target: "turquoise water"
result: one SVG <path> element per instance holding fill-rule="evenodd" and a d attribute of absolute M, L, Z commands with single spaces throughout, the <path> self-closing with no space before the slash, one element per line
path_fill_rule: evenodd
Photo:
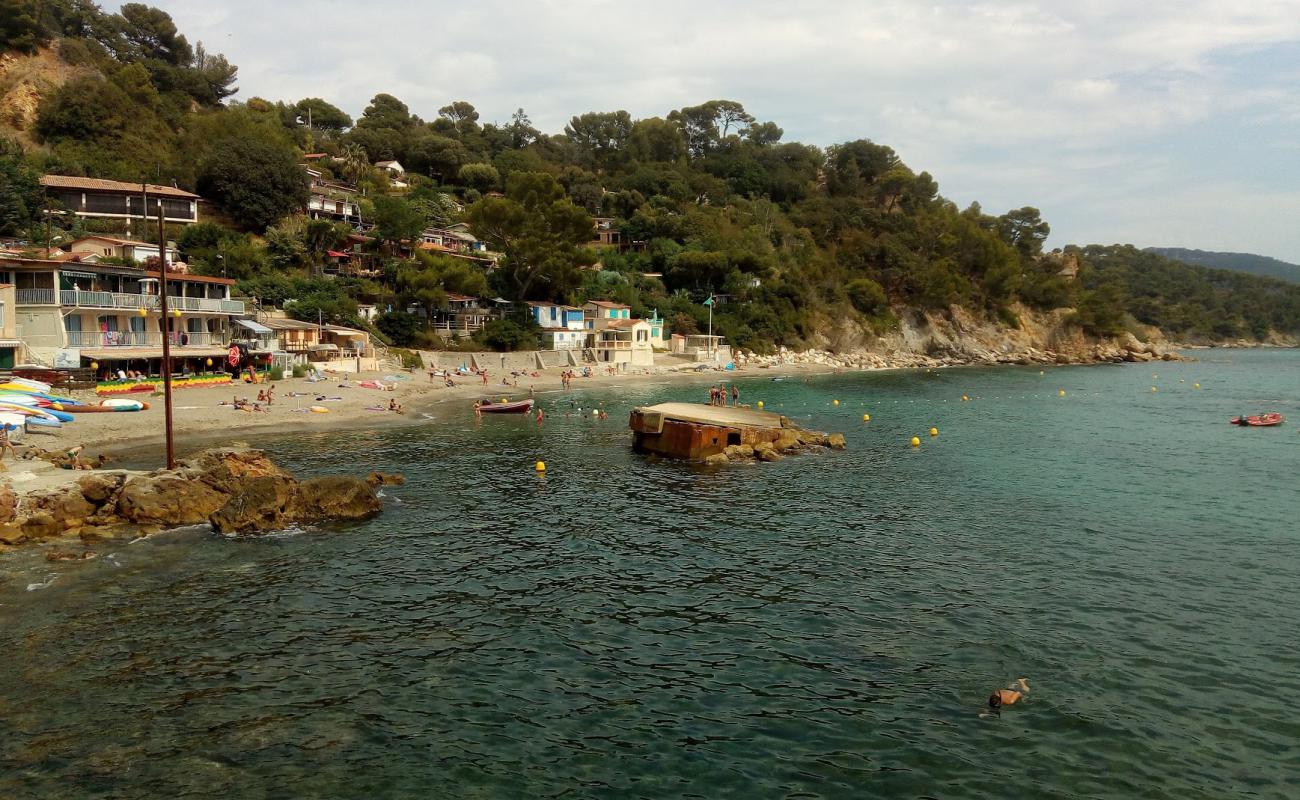
<path fill-rule="evenodd" d="M 1200 363 L 1048 369 L 953 370 L 784 380 L 742 379 L 743 395 L 819 429 L 846 432 L 849 450 L 713 471 L 631 455 L 625 415 L 632 404 L 700 396 L 703 386 L 655 385 L 543 398 L 550 420 L 464 419 L 345 438 L 294 434 L 266 445 L 302 473 L 403 471 L 411 482 L 388 489 L 384 516 L 365 524 L 230 542 L 193 529 L 106 548 L 95 562 L 50 565 L 29 551 L 0 559 L 0 797 L 323 798 L 1018 797 L 1275 798 L 1300 796 L 1300 659 L 1298 655 L 1300 352 L 1206 351 Z M 990 690 L 1022 675 L 1030 678 L 1030 699 L 991 719 L 978 714 Z M 1281 429 L 1237 430 L 1228 416 L 1275 409 L 1292 417 Z M 607 422 L 563 417 L 568 401 L 609 407 Z"/>

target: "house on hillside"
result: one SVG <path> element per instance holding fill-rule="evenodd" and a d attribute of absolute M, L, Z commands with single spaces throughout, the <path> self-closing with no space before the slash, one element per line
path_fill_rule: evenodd
<path fill-rule="evenodd" d="M 401 177 L 405 175 L 406 171 L 398 161 L 394 160 L 384 160 L 377 162 L 374 166 L 378 169 L 386 172 L 392 177 Z"/>
<path fill-rule="evenodd" d="M 630 319 L 630 307 L 622 304 L 601 300 L 591 301 L 583 305 L 584 326 L 587 331 L 603 330 L 613 321 Z"/>
<path fill-rule="evenodd" d="M 620 367 L 648 367 L 654 364 L 653 347 L 650 340 L 651 325 L 643 319 L 627 319 L 611 319 L 603 329 L 587 332 L 588 347 L 594 351 L 597 362 Z"/>
<path fill-rule="evenodd" d="M 583 309 L 546 302 L 528 301 L 527 306 L 532 317 L 542 329 L 542 349 L 559 350 L 582 349 L 586 339 L 586 334 Z"/>
<path fill-rule="evenodd" d="M 82 257 L 82 263 L 86 262 L 86 257 L 105 258 L 116 258 L 139 263 L 143 263 L 150 258 L 158 259 L 160 255 L 160 247 L 156 244 L 100 235 L 93 235 L 78 239 L 67 246 L 69 254 Z M 179 253 L 174 244 L 169 243 L 165 250 L 169 266 L 179 263 Z"/>
<path fill-rule="evenodd" d="M 593 247 L 605 247 L 620 248 L 622 241 L 621 233 L 616 226 L 616 222 L 613 218 L 595 217 L 591 219 L 595 230 L 595 237 L 589 244 Z"/>
<path fill-rule="evenodd" d="M 57 175 L 43 175 L 40 180 L 51 203 L 51 209 L 83 218 L 156 221 L 160 207 L 167 223 L 190 224 L 198 221 L 199 195 L 184 191 L 174 187 Z"/>

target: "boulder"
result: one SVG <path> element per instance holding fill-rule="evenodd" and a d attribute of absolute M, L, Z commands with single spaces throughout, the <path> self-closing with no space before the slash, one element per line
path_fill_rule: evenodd
<path fill-rule="evenodd" d="M 770 447 L 755 451 L 759 460 L 765 462 L 774 462 L 782 460 L 783 456 L 774 449 Z"/>
<path fill-rule="evenodd" d="M 799 431 L 783 427 L 780 431 L 776 440 L 773 444 L 775 450 L 782 452 L 797 449 L 800 444 L 800 435 Z"/>
<path fill-rule="evenodd" d="M 216 508 L 208 511 L 208 520 L 216 531 L 224 534 L 273 531 L 285 528 L 292 521 L 291 512 L 297 497 L 291 478 L 267 475 L 252 478 L 246 481 L 241 490 L 233 494 Z"/>
<path fill-rule="evenodd" d="M 373 486 L 367 482 L 356 478 L 341 476 L 329 476 L 306 480 L 298 485 L 296 501 L 291 510 L 296 521 L 311 522 L 325 519 L 338 520 L 362 520 L 378 514 L 382 509 L 382 505 Z"/>
<path fill-rule="evenodd" d="M 125 481 L 116 501 L 116 512 L 124 520 L 139 524 L 155 524 L 169 526 L 193 525 L 203 523 L 226 502 L 227 495 L 216 490 L 206 482 L 187 478 L 175 473 L 162 472 L 147 476 L 133 477 Z M 279 478 L 287 482 L 289 478 Z"/>
<path fill-rule="evenodd" d="M 108 473 L 90 473 L 78 479 L 77 484 L 84 499 L 98 506 L 107 503 L 121 487 L 125 478 L 124 474 Z"/>
<path fill-rule="evenodd" d="M 827 446 L 833 449 L 842 450 L 846 448 L 846 443 L 844 435 L 839 433 L 835 433 L 826 437 L 826 446 Z"/>
<path fill-rule="evenodd" d="M 50 538 L 62 532 L 63 526 L 49 512 L 39 511 L 30 515 L 22 523 L 22 531 L 26 540 L 36 540 Z"/>
<path fill-rule="evenodd" d="M 404 476 L 399 474 L 389 474 L 378 472 L 372 472 L 365 480 L 373 487 L 377 487 L 383 485 L 403 485 L 406 480 Z"/>
<path fill-rule="evenodd" d="M 79 487 L 74 486 L 49 493 L 29 496 L 28 503 L 32 512 L 46 512 L 62 527 L 78 527 L 84 523 L 85 519 L 95 513 L 96 507 L 84 498 Z"/>
<path fill-rule="evenodd" d="M 724 453 L 717 453 L 709 456 L 705 458 L 704 463 L 707 466 L 721 466 L 730 463 L 729 457 Z"/>
<path fill-rule="evenodd" d="M 13 522 L 7 522 L 0 525 L 0 543 L 7 545 L 14 545 L 27 540 L 27 535 L 22 526 Z"/>
<path fill-rule="evenodd" d="M 751 445 L 745 444 L 734 445 L 728 446 L 724 452 L 728 459 L 750 459 L 754 457 L 754 449 Z"/>
<path fill-rule="evenodd" d="M 239 492 L 248 480 L 263 477 L 274 477 L 292 480 L 292 476 L 286 471 L 275 465 L 263 451 L 227 448 L 206 451 L 178 465 L 180 474 L 195 478 L 216 491 L 228 495 Z M 204 516 L 208 516 L 212 511 L 208 511 Z"/>

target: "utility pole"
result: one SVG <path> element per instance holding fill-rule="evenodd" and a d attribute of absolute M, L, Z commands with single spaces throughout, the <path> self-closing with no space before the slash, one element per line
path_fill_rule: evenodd
<path fill-rule="evenodd" d="M 160 304 L 162 336 L 162 365 L 164 392 L 166 459 L 167 469 L 175 469 L 176 464 L 175 459 L 173 435 L 173 414 L 171 378 L 172 370 L 169 331 L 168 285 L 164 211 L 160 201 L 158 215 L 160 286 Z"/>

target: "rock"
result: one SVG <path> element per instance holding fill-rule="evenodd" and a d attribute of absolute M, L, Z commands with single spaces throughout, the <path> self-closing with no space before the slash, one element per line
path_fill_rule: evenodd
<path fill-rule="evenodd" d="M 760 461 L 767 462 L 774 462 L 782 460 L 783 456 L 774 449 L 769 447 L 761 450 L 756 450 L 756 454 Z"/>
<path fill-rule="evenodd" d="M 297 497 L 291 478 L 267 475 L 249 479 L 240 491 L 232 495 L 218 507 L 209 511 L 208 520 L 216 531 L 224 534 L 273 531 L 285 528 L 291 521 L 291 508 Z"/>
<path fill-rule="evenodd" d="M 18 498 L 11 484 L 6 482 L 0 485 L 0 524 L 12 522 L 16 518 L 17 514 Z"/>
<path fill-rule="evenodd" d="M 705 457 L 704 464 L 708 466 L 719 466 L 728 464 L 730 461 L 729 457 L 724 453 L 719 453 Z"/>
<path fill-rule="evenodd" d="M 797 449 L 800 444 L 800 432 L 796 430 L 787 428 L 782 428 L 779 433 L 777 439 L 773 444 L 775 450 L 781 452 Z"/>
<path fill-rule="evenodd" d="M 842 450 L 846 448 L 846 443 L 844 435 L 839 433 L 835 433 L 826 437 L 826 446 L 827 446 L 833 449 Z"/>
<path fill-rule="evenodd" d="M 77 483 L 83 497 L 88 501 L 98 506 L 107 502 L 122 486 L 125 476 L 121 474 L 107 473 L 92 473 L 79 478 Z"/>
<path fill-rule="evenodd" d="M 241 450 L 228 448 L 206 451 L 180 464 L 180 472 L 187 476 L 196 478 L 213 489 L 226 495 L 231 495 L 241 490 L 249 480 L 261 477 L 275 477 L 292 480 L 292 475 L 274 464 L 265 452 L 256 450 Z M 209 510 L 204 517 L 211 515 Z"/>
<path fill-rule="evenodd" d="M 7 522 L 0 525 L 0 543 L 11 545 L 17 544 L 27 539 L 27 534 L 20 525 L 13 522 Z"/>
<path fill-rule="evenodd" d="M 292 511 L 298 521 L 318 521 L 323 519 L 342 520 L 362 520 L 378 514 L 383 508 L 374 488 L 366 481 L 346 476 L 330 476 L 306 480 L 297 486 L 297 501 Z"/>
<path fill-rule="evenodd" d="M 48 512 L 61 527 L 78 527 L 97 510 L 95 506 L 85 499 L 79 487 L 74 486 L 46 494 L 32 495 L 28 499 L 29 507 L 34 511 Z"/>
<path fill-rule="evenodd" d="M 154 524 L 172 526 L 200 524 L 207 521 L 212 514 L 226 503 L 227 495 L 217 491 L 205 481 L 189 479 L 174 473 L 165 472 L 148 476 L 134 477 L 127 479 L 116 499 L 116 513 L 124 520 L 139 524 Z M 292 479 L 286 477 L 278 479 L 287 482 Z"/>
<path fill-rule="evenodd" d="M 24 535 L 27 540 L 38 540 L 52 537 L 62 532 L 63 526 L 49 512 L 39 511 L 30 516 L 21 523 Z"/>
<path fill-rule="evenodd" d="M 405 477 L 399 474 L 389 474 L 377 472 L 373 472 L 366 478 L 366 482 L 373 487 L 384 485 L 403 485 L 406 481 Z"/>
<path fill-rule="evenodd" d="M 724 452 L 728 459 L 752 459 L 754 456 L 754 448 L 747 444 L 729 445 Z"/>

